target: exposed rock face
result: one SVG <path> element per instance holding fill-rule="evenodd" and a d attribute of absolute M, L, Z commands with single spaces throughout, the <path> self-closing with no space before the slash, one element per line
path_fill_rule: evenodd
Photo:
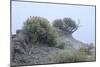
<path fill-rule="evenodd" d="M 63 42 L 67 44 L 66 46 L 69 48 L 76 49 L 76 50 L 80 48 L 79 47 L 83 46 L 82 45 L 82 44 L 86 44 L 82 42 L 77 40 L 74 38 L 73 38 L 72 34 L 69 33 L 61 30 L 58 30 L 60 37 L 58 38 L 58 42 L 59 41 Z"/>
<path fill-rule="evenodd" d="M 29 47 L 26 45 L 30 45 L 30 44 L 26 44 L 24 40 L 24 36 L 22 32 L 20 31 L 19 31 L 15 34 L 17 35 L 12 35 L 11 48 L 11 64 L 12 66 L 17 65 L 23 65 L 38 64 L 42 64 L 55 63 L 50 59 L 49 55 L 52 53 L 58 53 L 61 49 L 54 47 L 49 47 L 45 45 L 39 44 L 33 45 L 35 44 L 31 44 L 32 46 L 33 47 Z"/>
<path fill-rule="evenodd" d="M 43 64 L 54 63 L 56 62 L 52 61 L 50 57 L 49 56 L 49 55 L 54 54 L 56 54 L 60 52 L 61 50 L 61 49 L 54 47 L 49 47 L 45 45 L 41 44 L 28 44 L 25 42 L 25 38 L 24 35 L 21 30 L 19 30 L 15 33 L 17 34 L 12 35 L 11 46 L 11 64 L 12 66 L 17 65 L 28 65 L 32 64 L 30 65 L 35 64 Z M 66 48 L 69 48 L 75 50 L 79 48 L 82 43 L 77 40 L 75 40 L 72 36 L 72 35 L 62 31 L 59 31 L 59 33 L 60 37 L 57 38 L 58 42 L 63 42 L 67 43 L 66 46 Z M 33 45 L 31 47 L 27 47 L 30 45 Z"/>
<path fill-rule="evenodd" d="M 11 65 L 23 65 L 36 64 L 42 64 L 55 63 L 50 59 L 49 55 L 52 53 L 57 53 L 61 50 L 60 49 L 52 47 L 44 46 L 38 45 L 34 45 L 31 49 L 29 54 L 22 54 L 16 53 L 15 55 L 14 64 Z"/>

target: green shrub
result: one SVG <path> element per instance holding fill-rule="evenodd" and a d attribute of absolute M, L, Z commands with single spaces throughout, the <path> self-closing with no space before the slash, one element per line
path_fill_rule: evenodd
<path fill-rule="evenodd" d="M 52 46 L 56 45 L 56 40 L 57 34 L 55 30 L 53 30 L 55 29 L 50 26 L 52 25 L 50 25 L 48 20 L 42 17 L 36 17 L 32 16 L 34 17 L 29 17 L 25 22 L 23 28 L 23 32 L 25 36 L 27 42 L 30 43 L 36 43 L 34 44 L 38 43 L 47 44 L 48 46 Z"/>
<path fill-rule="evenodd" d="M 63 29 L 63 23 L 62 19 L 57 19 L 53 21 L 53 26 L 59 29 Z"/>
<path fill-rule="evenodd" d="M 95 44 L 94 46 L 91 42 L 91 44 L 87 44 L 84 46 L 80 47 L 80 50 L 78 51 L 85 53 L 87 57 L 87 61 L 95 61 L 96 60 L 95 55 Z"/>
<path fill-rule="evenodd" d="M 58 43 L 57 48 L 64 49 L 65 45 L 65 43 L 63 42 L 59 44 Z"/>
<path fill-rule="evenodd" d="M 79 49 L 81 53 L 82 52 L 83 52 L 87 54 L 89 53 L 89 51 L 87 47 L 82 47 Z"/>
<path fill-rule="evenodd" d="M 62 19 L 57 19 L 53 21 L 53 26 L 63 31 L 70 33 L 70 34 L 74 32 L 78 29 L 79 25 L 78 24 L 77 25 L 75 21 L 70 18 L 66 18 Z"/>
<path fill-rule="evenodd" d="M 95 48 L 92 43 L 90 44 L 85 44 L 87 45 L 79 48 L 81 49 L 79 49 L 81 52 L 85 52 L 86 54 L 91 55 L 93 54 L 93 51 L 91 50 L 95 50 Z"/>
<path fill-rule="evenodd" d="M 87 55 L 85 53 L 77 51 L 76 52 L 74 51 L 68 51 L 70 52 L 66 51 L 61 51 L 63 52 L 60 52 L 57 54 L 52 55 L 52 58 L 51 59 L 56 63 L 70 62 L 76 62 L 87 61 L 86 58 L 87 60 Z"/>

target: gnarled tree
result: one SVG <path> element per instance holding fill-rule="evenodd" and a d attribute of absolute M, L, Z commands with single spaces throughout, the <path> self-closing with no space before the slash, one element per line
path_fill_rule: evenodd
<path fill-rule="evenodd" d="M 62 19 L 57 19 L 53 21 L 53 26 L 61 30 L 71 34 L 77 30 L 79 26 L 80 25 L 76 24 L 76 22 L 70 18 L 66 18 Z"/>

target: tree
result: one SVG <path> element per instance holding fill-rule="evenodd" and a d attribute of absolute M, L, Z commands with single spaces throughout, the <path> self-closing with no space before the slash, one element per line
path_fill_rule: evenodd
<path fill-rule="evenodd" d="M 76 25 L 76 22 L 70 18 L 66 18 L 62 19 L 57 19 L 53 21 L 53 26 L 59 29 L 68 33 L 72 33 L 76 31 L 78 28 L 79 27 L 77 23 Z"/>
<path fill-rule="evenodd" d="M 23 32 L 25 36 L 27 42 L 30 43 L 35 43 L 33 44 L 39 43 L 46 44 L 50 46 L 52 46 L 56 45 L 56 33 L 54 32 L 56 32 L 50 25 L 48 20 L 42 17 L 32 16 L 34 17 L 29 17 L 25 22 L 23 28 Z"/>
<path fill-rule="evenodd" d="M 59 29 L 63 29 L 63 23 L 62 19 L 56 19 L 55 21 L 54 19 L 53 26 L 58 28 Z"/>

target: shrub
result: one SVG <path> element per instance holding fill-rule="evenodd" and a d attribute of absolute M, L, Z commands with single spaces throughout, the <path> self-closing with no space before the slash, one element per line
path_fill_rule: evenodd
<path fill-rule="evenodd" d="M 76 22 L 70 18 L 66 18 L 62 19 L 57 19 L 53 21 L 53 26 L 61 30 L 66 32 L 71 33 L 75 32 L 78 28 L 79 27 L 77 23 L 76 25 Z"/>
<path fill-rule="evenodd" d="M 79 51 L 85 53 L 87 57 L 87 61 L 95 61 L 96 60 L 95 55 L 95 47 L 91 42 L 90 44 L 86 44 L 85 46 L 80 47 Z"/>
<path fill-rule="evenodd" d="M 64 49 L 65 45 L 65 44 L 66 43 L 62 42 L 56 46 L 58 47 L 56 48 Z"/>
<path fill-rule="evenodd" d="M 80 51 L 83 52 L 84 52 L 89 55 L 92 55 L 93 53 L 92 49 L 93 50 L 95 50 L 95 48 L 92 43 L 90 44 L 86 44 L 86 46 L 80 47 Z"/>
<path fill-rule="evenodd" d="M 57 19 L 53 21 L 53 26 L 59 29 L 63 29 L 63 23 L 62 19 Z"/>
<path fill-rule="evenodd" d="M 60 63 L 69 62 L 76 62 L 87 61 L 86 58 L 87 60 L 87 55 L 83 52 L 75 51 L 77 52 L 73 51 L 61 51 L 63 52 L 59 52 L 58 54 L 53 54 L 51 59 L 56 63 Z"/>
<path fill-rule="evenodd" d="M 27 42 L 30 43 L 36 43 L 34 44 L 38 43 L 47 44 L 48 46 L 52 46 L 56 45 L 56 40 L 57 34 L 55 30 L 53 30 L 55 29 L 51 27 L 48 20 L 42 17 L 36 17 L 32 16 L 34 17 L 29 17 L 25 22 L 23 28 L 23 32 L 25 36 Z"/>

